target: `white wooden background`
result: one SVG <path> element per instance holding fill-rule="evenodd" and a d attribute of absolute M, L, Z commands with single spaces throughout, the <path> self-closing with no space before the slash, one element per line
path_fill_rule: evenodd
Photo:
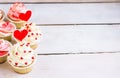
<path fill-rule="evenodd" d="M 33 2 L 31 3 L 36 2 L 46 2 L 44 3 L 49 2 L 120 2 L 120 0 L 21 0 L 18 1 L 24 2 Z M 4 0 L 0 0 L 0 2 L 6 3 L 11 2 L 16 2 L 19 0 Z"/>
<path fill-rule="evenodd" d="M 31 78 L 35 77 L 48 78 L 79 78 L 120 78 L 120 60 L 119 62 L 120 56 L 120 3 L 83 3 L 85 4 L 79 3 L 61 3 L 63 4 L 57 3 L 31 3 L 33 4 L 27 3 L 26 6 L 31 9 L 32 9 L 33 13 L 33 15 L 31 19 L 32 22 L 35 22 L 42 32 L 43 36 L 40 40 L 40 44 L 38 49 L 36 50 L 38 54 L 38 58 L 37 62 L 34 67 L 33 71 L 28 74 L 25 75 L 17 74 L 11 70 L 7 63 L 3 64 L 0 65 L 0 78 Z M 0 7 L 1 8 L 7 12 L 9 8 L 10 4 L 2 3 L 1 2 Z"/>

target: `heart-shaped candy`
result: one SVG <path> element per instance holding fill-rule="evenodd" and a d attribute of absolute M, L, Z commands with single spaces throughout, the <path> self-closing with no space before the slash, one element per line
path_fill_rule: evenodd
<path fill-rule="evenodd" d="M 15 38 L 21 41 L 27 36 L 28 32 L 28 31 L 24 29 L 24 30 L 19 31 L 21 30 L 15 30 L 14 33 L 13 33 Z"/>
<path fill-rule="evenodd" d="M 21 20 L 28 21 L 31 16 L 32 12 L 29 10 L 27 11 L 25 12 L 27 13 L 20 13 L 19 17 Z"/>

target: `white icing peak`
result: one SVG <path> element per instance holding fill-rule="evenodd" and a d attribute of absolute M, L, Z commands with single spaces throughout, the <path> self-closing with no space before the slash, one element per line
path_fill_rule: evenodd
<path fill-rule="evenodd" d="M 39 29 L 34 25 L 36 24 L 30 23 L 28 24 L 26 24 L 23 28 L 23 29 L 27 29 L 28 30 L 28 34 L 26 38 L 24 40 L 28 42 L 32 45 L 36 44 L 37 43 L 38 43 L 40 36 L 41 38 L 41 33 Z"/>
<path fill-rule="evenodd" d="M 8 61 L 11 65 L 16 66 L 27 66 L 33 63 L 35 59 L 35 54 L 33 50 L 32 48 L 31 50 L 29 43 L 19 43 L 15 44 L 12 48 L 10 53 L 8 57 Z"/>
<path fill-rule="evenodd" d="M 7 22 L 0 22 L 0 37 L 8 36 L 12 34 L 11 33 L 16 29 L 16 27 L 13 23 Z"/>
<path fill-rule="evenodd" d="M 2 39 L 0 39 L 0 51 L 9 51 L 10 49 L 10 43 L 9 42 Z"/>

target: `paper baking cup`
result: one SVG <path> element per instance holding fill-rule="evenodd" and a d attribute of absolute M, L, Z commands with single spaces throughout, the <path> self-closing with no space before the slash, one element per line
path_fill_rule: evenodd
<path fill-rule="evenodd" d="M 15 21 L 11 19 L 7 16 L 6 15 L 6 20 L 11 22 L 15 24 L 17 29 L 19 29 L 24 26 L 26 22 L 24 21 Z"/>
<path fill-rule="evenodd" d="M 0 56 L 0 64 L 4 63 L 5 61 L 6 63 L 8 53 L 4 54 L 6 55 Z"/>
<path fill-rule="evenodd" d="M 30 45 L 30 46 L 34 51 L 38 46 L 38 44 L 33 44 L 35 45 Z"/>
<path fill-rule="evenodd" d="M 3 40 L 11 41 L 11 35 L 8 36 L 0 37 L 0 39 L 5 39 Z"/>

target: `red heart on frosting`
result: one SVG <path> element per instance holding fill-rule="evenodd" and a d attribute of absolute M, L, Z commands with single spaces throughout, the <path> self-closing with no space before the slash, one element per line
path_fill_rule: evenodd
<path fill-rule="evenodd" d="M 21 41 L 25 38 L 28 33 L 28 31 L 24 29 L 25 30 L 19 31 L 21 30 L 15 30 L 14 33 L 14 37 L 19 40 Z"/>
<path fill-rule="evenodd" d="M 31 16 L 32 12 L 29 10 L 27 11 L 25 12 L 27 13 L 20 13 L 19 17 L 21 20 L 28 21 Z"/>

